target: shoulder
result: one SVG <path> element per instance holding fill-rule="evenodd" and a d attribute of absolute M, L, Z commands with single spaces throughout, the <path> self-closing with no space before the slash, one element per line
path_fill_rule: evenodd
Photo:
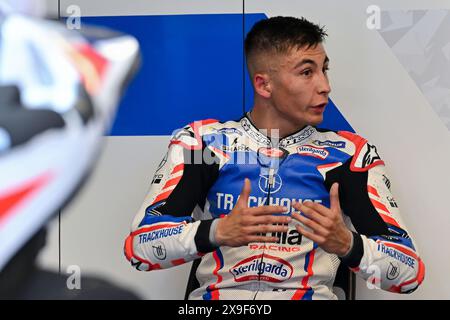
<path fill-rule="evenodd" d="M 359 172 L 367 171 L 372 168 L 379 165 L 384 165 L 384 162 L 381 158 L 377 149 L 377 147 L 373 144 L 368 142 L 368 140 L 358 134 L 346 131 L 338 131 L 337 134 L 351 142 L 354 145 L 355 149 L 350 167 L 351 171 L 361 171 Z"/>
<path fill-rule="evenodd" d="M 317 129 L 318 136 L 319 138 L 317 143 L 326 145 L 338 148 L 351 156 L 350 170 L 359 172 L 366 171 L 378 165 L 384 165 L 384 161 L 380 157 L 377 147 L 372 143 L 371 143 L 365 138 L 355 133 L 347 131 L 335 131 L 324 129 Z"/>
<path fill-rule="evenodd" d="M 232 120 L 225 122 L 221 122 L 215 119 L 206 119 L 204 120 L 197 120 L 190 123 L 179 129 L 175 130 L 170 141 L 170 145 L 177 144 L 189 149 L 202 149 L 203 137 L 216 134 L 222 134 L 239 133 L 239 121 Z"/>
<path fill-rule="evenodd" d="M 183 129 L 187 130 L 199 137 L 202 137 L 207 135 L 216 134 L 224 134 L 226 135 L 236 133 L 242 133 L 242 129 L 238 120 L 232 120 L 224 122 L 220 122 L 219 120 L 213 119 L 207 119 L 205 120 L 200 120 L 192 122 L 186 125 Z"/>

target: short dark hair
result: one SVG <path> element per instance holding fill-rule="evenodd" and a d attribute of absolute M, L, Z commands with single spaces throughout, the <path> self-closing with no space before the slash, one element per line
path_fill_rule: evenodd
<path fill-rule="evenodd" d="M 252 28 L 245 38 L 245 55 L 248 61 L 250 55 L 255 52 L 280 53 L 286 53 L 293 48 L 312 47 L 323 42 L 327 35 L 323 27 L 313 23 L 302 17 L 301 18 L 277 16 L 258 21 Z"/>

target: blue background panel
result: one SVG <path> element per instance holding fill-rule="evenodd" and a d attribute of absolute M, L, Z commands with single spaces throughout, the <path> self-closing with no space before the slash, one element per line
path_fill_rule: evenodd
<path fill-rule="evenodd" d="M 141 45 L 142 64 L 138 73 L 128 88 L 120 106 L 110 134 L 119 136 L 170 135 L 175 130 L 195 120 L 213 118 L 223 121 L 240 118 L 243 113 L 243 18 L 241 14 L 201 14 L 197 15 L 125 16 L 84 17 L 82 23 L 106 26 L 135 36 Z M 321 126 L 336 130 L 353 130 L 331 101 L 325 112 L 325 120 Z M 253 102 L 253 95 L 250 80 L 245 69 L 245 102 L 246 110 L 250 109 Z M 255 22 L 268 17 L 264 14 L 245 14 L 245 32 L 248 32 Z"/>

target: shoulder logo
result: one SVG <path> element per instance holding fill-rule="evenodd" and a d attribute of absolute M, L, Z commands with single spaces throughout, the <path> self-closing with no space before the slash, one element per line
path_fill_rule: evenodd
<path fill-rule="evenodd" d="M 328 152 L 325 148 L 310 146 L 312 145 L 304 145 L 297 148 L 298 153 L 302 155 L 311 156 L 324 160 L 329 154 L 329 150 Z"/>
<path fill-rule="evenodd" d="M 345 148 L 346 146 L 346 142 L 342 141 L 336 141 L 326 140 L 324 141 L 314 140 L 312 143 L 318 146 L 327 146 L 335 148 Z"/>
<path fill-rule="evenodd" d="M 378 155 L 376 147 L 367 143 L 367 150 L 363 157 L 362 164 L 362 168 L 364 168 L 372 164 L 377 160 L 381 160 L 380 156 Z"/>
<path fill-rule="evenodd" d="M 230 134 L 237 134 L 241 136 L 244 134 L 239 130 L 236 128 L 221 128 L 219 129 L 214 129 L 217 133 Z"/>

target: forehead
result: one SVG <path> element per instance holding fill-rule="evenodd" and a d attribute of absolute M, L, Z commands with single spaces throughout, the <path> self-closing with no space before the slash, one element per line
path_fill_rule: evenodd
<path fill-rule="evenodd" d="M 327 56 L 325 49 L 322 43 L 317 44 L 317 45 L 310 47 L 292 48 L 283 58 L 284 62 L 289 65 L 293 64 L 295 65 L 300 62 L 304 60 L 311 60 L 319 64 L 324 63 Z"/>

